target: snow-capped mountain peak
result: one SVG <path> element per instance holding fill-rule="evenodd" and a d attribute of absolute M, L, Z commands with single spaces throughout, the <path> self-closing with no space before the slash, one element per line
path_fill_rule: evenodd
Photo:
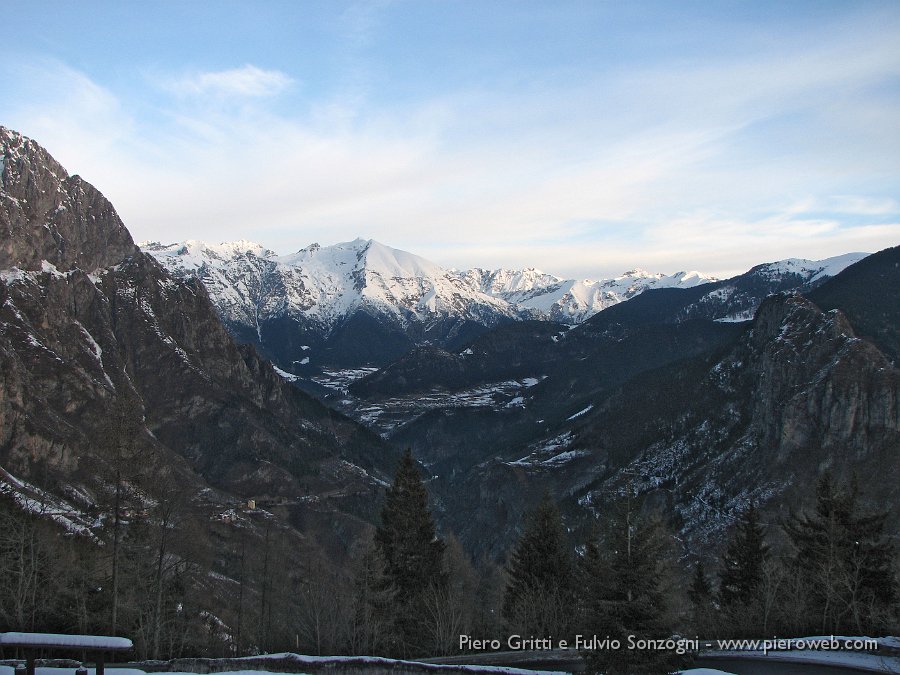
<path fill-rule="evenodd" d="M 168 245 L 164 245 L 159 242 L 142 242 L 138 244 L 141 249 L 157 258 L 173 258 L 177 256 L 182 267 L 190 265 L 198 267 L 208 258 L 228 261 L 238 257 L 250 255 L 261 258 L 272 257 L 275 253 L 259 244 L 248 240 L 240 240 L 215 244 L 197 240 L 187 240 L 183 242 Z"/>
<path fill-rule="evenodd" d="M 862 252 L 854 252 L 831 257 L 818 261 L 805 259 L 791 258 L 756 266 L 750 271 L 766 275 L 771 278 L 782 277 L 788 275 L 799 275 L 806 278 L 811 282 L 818 281 L 825 277 L 834 276 L 850 265 L 856 263 L 870 254 Z"/>
<path fill-rule="evenodd" d="M 212 244 L 190 241 L 164 246 L 157 243 L 146 243 L 141 246 L 175 275 L 200 277 L 227 321 L 258 327 L 261 322 L 281 316 L 302 317 L 327 331 L 360 308 L 370 314 L 389 316 L 404 325 L 410 321 L 428 322 L 447 317 L 485 321 L 490 325 L 500 319 L 515 316 L 507 303 L 466 283 L 457 275 L 419 256 L 370 240 L 358 239 L 329 246 L 314 244 L 283 257 L 253 242 L 241 241 Z"/>
<path fill-rule="evenodd" d="M 424 258 L 369 239 L 357 239 L 328 246 L 315 244 L 281 257 L 260 244 L 243 240 L 213 244 L 192 240 L 174 244 L 144 243 L 140 245 L 175 276 L 200 278 L 224 319 L 238 332 L 254 331 L 260 344 L 265 344 L 264 327 L 278 324 L 276 340 L 285 340 L 284 327 L 292 323 L 304 326 L 297 348 L 312 341 L 311 330 L 323 341 L 361 312 L 381 325 L 416 342 L 430 341 L 441 345 L 467 334 L 476 326 L 487 328 L 500 322 L 524 318 L 551 320 L 572 325 L 581 323 L 598 312 L 654 288 L 688 288 L 717 281 L 714 277 L 695 271 L 682 271 L 669 275 L 634 268 L 612 279 L 564 279 L 531 267 L 519 270 L 497 269 L 448 270 Z M 792 259 L 755 267 L 751 272 L 777 283 L 782 279 L 792 287 L 835 274 L 865 254 L 850 254 L 822 261 Z M 732 302 L 735 317 L 752 313 L 758 301 L 749 295 L 738 303 L 735 288 L 713 286 L 711 302 Z"/>
<path fill-rule="evenodd" d="M 615 278 L 596 281 L 591 279 L 568 280 L 544 273 L 532 268 L 519 271 L 476 269 L 463 273 L 463 278 L 477 285 L 484 292 L 507 301 L 520 313 L 570 324 L 580 323 L 600 311 L 651 288 L 681 287 L 685 288 L 717 280 L 713 277 L 696 272 L 680 272 L 670 276 L 634 268 Z"/>

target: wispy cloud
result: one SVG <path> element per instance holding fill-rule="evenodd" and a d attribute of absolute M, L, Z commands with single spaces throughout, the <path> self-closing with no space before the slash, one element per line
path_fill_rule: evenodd
<path fill-rule="evenodd" d="M 822 210 L 833 211 L 839 213 L 859 215 L 870 215 L 879 216 L 900 214 L 900 203 L 891 198 L 873 198 L 865 196 L 851 195 L 835 195 L 826 201 Z"/>
<path fill-rule="evenodd" d="M 119 156 L 118 147 L 139 135 L 132 114 L 112 91 L 100 85 L 83 73 L 57 60 L 49 59 L 37 59 L 26 62 L 8 62 L 0 67 L 0 75 L 10 92 L 16 92 L 11 98 L 0 97 L 7 105 L 0 104 L 0 117 L 4 123 L 32 136 L 48 148 L 55 157 L 72 172 L 89 171 L 112 156 Z"/>
<path fill-rule="evenodd" d="M 366 86 L 350 86 L 367 67 L 365 53 L 380 27 L 379 5 L 365 5 L 342 17 L 348 78 L 287 110 L 284 95 L 296 82 L 288 73 L 251 66 L 160 78 L 167 88 L 128 96 L 58 62 L 43 63 L 9 80 L 17 94 L 0 101 L 0 118 L 32 136 L 111 197 L 137 239 L 254 238 L 279 251 L 364 236 L 427 255 L 448 266 L 536 266 L 557 274 L 597 277 L 637 266 L 669 272 L 692 267 L 720 275 L 779 257 L 825 257 L 850 250 L 874 250 L 900 241 L 897 188 L 900 108 L 882 85 L 900 74 L 900 55 L 877 23 L 800 42 L 772 41 L 765 50 L 740 50 L 705 61 L 650 62 L 631 67 L 520 74 L 394 103 Z"/>
<path fill-rule="evenodd" d="M 181 96 L 198 96 L 207 95 L 227 97 L 248 97 L 253 98 L 275 96 L 294 84 L 292 78 L 277 70 L 265 70 L 249 64 L 239 68 L 209 72 L 198 72 L 172 79 L 163 84 L 167 89 Z"/>

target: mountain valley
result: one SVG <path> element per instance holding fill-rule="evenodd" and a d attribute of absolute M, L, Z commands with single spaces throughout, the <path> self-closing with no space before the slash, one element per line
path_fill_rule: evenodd
<path fill-rule="evenodd" d="M 687 549 L 704 551 L 750 501 L 785 516 L 785 506 L 808 497 L 809 478 L 827 466 L 877 477 L 873 455 L 894 466 L 897 446 L 896 371 L 888 358 L 896 348 L 895 293 L 882 296 L 859 317 L 855 309 L 872 303 L 870 288 L 900 289 L 884 257 L 855 253 L 820 261 L 794 259 L 762 264 L 737 277 L 718 281 L 694 272 L 667 276 L 636 272 L 602 282 L 570 282 L 534 270 L 454 272 L 376 242 L 359 240 L 326 248 L 315 245 L 292 256 L 279 257 L 261 247 L 243 242 L 213 246 L 196 242 L 145 248 L 177 275 L 204 280 L 221 316 L 237 338 L 257 344 L 266 354 L 279 353 L 283 343 L 300 346 L 299 359 L 273 358 L 282 376 L 401 447 L 409 447 L 432 475 L 439 515 L 472 552 L 502 557 L 520 530 L 519 514 L 548 489 L 567 506 L 574 527 L 584 521 L 584 510 L 598 512 L 625 487 L 659 498 L 676 514 Z M 764 374 L 749 375 L 770 341 L 789 331 L 829 336 L 814 373 L 797 356 Z M 811 396 L 827 385 L 832 406 L 866 410 L 861 441 L 837 423 L 823 428 L 798 414 L 788 422 L 779 417 L 789 404 L 815 417 Z M 863 356 L 847 345 L 863 344 L 842 314 L 838 322 L 802 298 L 836 298 L 823 306 L 845 312 L 879 342 Z M 829 383 L 854 360 L 861 400 Z M 870 284 L 846 283 L 862 269 L 880 269 L 888 276 Z M 397 349 L 357 352 L 336 346 L 365 340 L 369 348 L 385 339 Z M 859 447 L 854 460 L 835 463 L 841 444 Z M 794 382 L 763 394 L 763 377 Z M 805 469 L 785 469 L 795 455 L 804 457 Z M 259 327 L 280 321 L 278 338 Z M 246 271 L 264 269 L 253 287 Z M 253 303 L 264 310 L 250 320 Z M 796 300 L 780 306 L 777 296 Z M 747 342 L 754 333 L 769 338 Z M 384 336 L 402 331 L 399 341 Z M 894 495 L 884 485 L 877 494 Z"/>
<path fill-rule="evenodd" d="M 502 565 L 523 528 L 523 515 L 547 494 L 560 505 L 569 532 L 581 539 L 625 495 L 642 496 L 645 507 L 667 513 L 685 564 L 716 555 L 724 533 L 751 503 L 773 524 L 809 500 L 817 478 L 826 471 L 859 479 L 871 503 L 897 504 L 900 463 L 900 342 L 900 247 L 815 261 L 792 259 L 759 265 L 722 281 L 694 272 L 666 275 L 635 271 L 601 282 L 567 280 L 533 270 L 454 271 L 371 240 L 308 247 L 285 257 L 250 242 L 135 245 L 112 205 L 93 187 L 69 173 L 35 142 L 0 126 L 3 159 L 0 174 L 0 367 L 0 501 L 42 516 L 93 541 L 108 542 L 112 511 L 136 519 L 176 501 L 198 527 L 172 550 L 209 561 L 200 587 L 223 603 L 243 579 L 246 546 L 256 553 L 255 569 L 269 570 L 270 540 L 300 569 L 346 572 L 371 534 L 401 450 L 409 447 L 423 470 L 440 532 L 457 536 L 467 557 Z M 271 593 L 264 583 L 253 591 L 262 606 Z M 890 532 L 900 532 L 900 514 L 889 515 Z M 220 610 L 226 624 L 242 620 Z"/>

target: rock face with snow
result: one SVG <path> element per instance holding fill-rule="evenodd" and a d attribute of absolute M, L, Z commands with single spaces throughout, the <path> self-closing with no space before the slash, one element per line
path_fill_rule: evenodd
<path fill-rule="evenodd" d="M 15 491 L 15 479 L 77 491 L 81 508 L 93 508 L 109 461 L 112 411 L 123 409 L 135 427 L 129 442 L 175 474 L 188 494 L 212 485 L 230 495 L 297 497 L 338 489 L 370 491 L 378 482 L 365 473 L 391 469 L 393 454 L 379 439 L 287 384 L 249 346 L 237 346 L 218 318 L 204 286 L 193 279 L 173 279 L 152 257 L 139 252 L 112 206 L 97 190 L 67 173 L 40 146 L 12 131 L 0 127 L 0 155 L 4 155 L 0 202 L 0 465 L 8 479 L 0 483 Z"/>
<path fill-rule="evenodd" d="M 474 269 L 462 272 L 447 270 L 423 258 L 370 240 L 360 239 L 323 248 L 316 243 L 291 255 L 279 256 L 254 242 L 242 241 L 213 244 L 197 241 L 166 245 L 147 241 L 141 246 L 177 277 L 197 277 L 206 285 L 222 317 L 231 324 L 251 327 L 261 332 L 265 323 L 283 316 L 303 321 L 329 333 L 358 311 L 390 321 L 412 333 L 421 325 L 427 335 L 430 327 L 449 320 L 479 323 L 489 327 L 509 318 L 533 318 L 577 325 L 597 312 L 651 288 L 691 287 L 716 280 L 712 277 L 693 272 L 664 275 L 635 270 L 617 278 L 599 281 L 567 280 L 532 269 L 519 271 Z M 438 343 L 447 337 L 435 333 Z"/>
<path fill-rule="evenodd" d="M 895 504 L 900 496 L 895 478 L 900 468 L 900 372 L 896 365 L 897 290 L 900 286 L 900 247 L 868 256 L 807 294 L 778 294 L 765 299 L 752 320 L 738 325 L 693 318 L 680 325 L 731 327 L 734 332 L 658 368 L 626 375 L 621 385 L 605 386 L 615 371 L 580 372 L 567 369 L 567 363 L 544 363 L 546 379 L 529 391 L 517 416 L 496 414 L 490 427 L 515 431 L 523 439 L 502 454 L 495 443 L 480 444 L 475 433 L 466 437 L 472 468 L 457 470 L 472 492 L 504 496 L 493 518 L 515 521 L 516 508 L 527 508 L 522 495 L 548 489 L 571 505 L 571 514 L 584 507 L 601 510 L 626 487 L 673 511 L 682 535 L 694 551 L 713 548 L 721 533 L 751 500 L 764 509 L 772 523 L 810 501 L 817 477 L 828 469 L 842 481 L 856 475 L 869 506 Z M 590 324 L 570 332 L 561 343 L 578 359 L 580 331 L 590 330 L 598 350 L 593 362 L 624 337 L 627 342 L 650 338 L 655 326 L 667 325 L 669 314 L 652 303 L 651 293 L 595 317 Z M 442 414 L 434 413 L 427 442 L 446 446 L 479 421 L 475 415 L 455 414 L 451 424 L 441 425 Z M 462 538 L 469 541 L 488 521 L 453 497 L 459 485 L 448 493 L 448 513 L 458 510 Z M 423 447 L 424 431 L 412 423 L 403 440 L 415 448 Z M 655 337 L 660 349 L 680 339 L 673 333 Z M 900 519 L 894 512 L 889 523 L 893 532 L 900 532 Z M 697 342 L 695 332 L 685 346 Z M 534 430 L 526 436 L 528 420 Z M 515 481 L 517 492 L 507 489 Z"/>

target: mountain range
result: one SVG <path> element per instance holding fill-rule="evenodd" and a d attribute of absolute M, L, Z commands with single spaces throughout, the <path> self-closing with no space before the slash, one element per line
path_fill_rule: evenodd
<path fill-rule="evenodd" d="M 562 505 L 570 530 L 588 527 L 619 494 L 638 493 L 670 513 L 686 556 L 710 555 L 735 516 L 752 501 L 771 522 L 803 502 L 824 469 L 859 477 L 874 502 L 897 504 L 900 449 L 900 372 L 897 368 L 900 248 L 817 261 L 792 260 L 763 264 L 725 281 L 690 272 L 669 276 L 637 272 L 597 282 L 565 280 L 535 271 L 453 271 L 367 239 L 280 256 L 250 242 L 136 246 L 110 203 L 92 186 L 65 171 L 39 144 L 0 127 L 0 492 L 25 508 L 52 503 L 55 516 L 90 532 L 117 466 L 114 440 L 129 437 L 135 449 L 167 469 L 168 479 L 133 487 L 135 503 L 159 501 L 164 485 L 178 485 L 222 542 L 213 569 L 234 575 L 236 530 L 221 526 L 221 517 L 252 497 L 266 508 L 241 515 L 258 544 L 273 522 L 285 536 L 340 559 L 376 518 L 379 500 L 402 447 L 410 447 L 425 470 L 440 528 L 457 534 L 469 552 L 502 559 L 523 527 L 523 512 L 548 492 Z"/>
<path fill-rule="evenodd" d="M 849 254 L 821 261 L 787 260 L 759 266 L 742 278 L 719 283 L 714 277 L 694 271 L 667 275 L 635 269 L 615 278 L 596 281 L 565 279 L 531 268 L 523 270 L 450 270 L 415 255 L 367 239 L 323 247 L 315 244 L 283 257 L 253 242 L 240 241 L 217 244 L 189 241 L 168 245 L 145 243 L 140 246 L 178 279 L 196 278 L 204 284 L 222 319 L 239 341 L 254 344 L 282 370 L 303 377 L 326 368 L 352 368 L 387 365 L 417 346 L 432 345 L 453 350 L 494 327 L 511 321 L 540 320 L 575 326 L 606 309 L 650 289 L 708 287 L 710 293 L 701 300 L 710 319 L 733 320 L 748 319 L 765 294 L 787 288 L 809 288 L 866 255 Z"/>
<path fill-rule="evenodd" d="M 520 530 L 520 513 L 548 489 L 565 505 L 573 523 L 582 522 L 585 510 L 598 513 L 627 486 L 664 501 L 680 522 L 680 534 L 692 550 L 709 550 L 737 513 L 751 501 L 782 514 L 808 496 L 812 477 L 824 466 L 871 477 L 878 496 L 891 499 L 896 493 L 879 479 L 874 457 L 884 466 L 895 466 L 897 440 L 896 371 L 890 359 L 896 348 L 896 317 L 888 311 L 900 285 L 891 275 L 892 254 L 851 253 L 819 261 L 790 259 L 761 264 L 736 277 L 720 280 L 695 272 L 666 275 L 635 271 L 605 281 L 566 280 L 534 270 L 447 270 L 409 253 L 362 239 L 329 247 L 313 246 L 282 258 L 258 245 L 245 242 L 211 245 L 197 242 L 143 247 L 176 276 L 201 280 L 236 339 L 254 343 L 277 364 L 282 375 L 398 446 L 409 446 L 434 476 L 432 484 L 442 519 L 474 551 L 502 557 Z M 847 281 L 877 268 L 890 278 L 847 285 Z M 828 308 L 842 313 L 824 313 L 806 298 L 837 297 Z M 857 327 L 878 340 L 876 348 L 856 336 Z M 875 286 L 895 291 L 872 295 Z"/>
<path fill-rule="evenodd" d="M 431 346 L 418 348 L 396 362 L 352 382 L 335 404 L 379 431 L 391 442 L 411 447 L 433 475 L 444 516 L 468 546 L 499 556 L 519 533 L 518 515 L 547 491 L 567 507 L 572 524 L 585 522 L 585 509 L 599 516 L 625 492 L 645 495 L 649 502 L 674 514 L 686 552 L 714 550 L 723 533 L 750 502 L 760 506 L 773 526 L 810 497 L 817 476 L 827 469 L 844 478 L 857 476 L 874 504 L 896 504 L 899 490 L 891 477 L 900 467 L 900 371 L 896 368 L 898 309 L 900 302 L 900 246 L 868 256 L 801 294 L 795 290 L 767 295 L 748 321 L 710 320 L 707 298 L 727 295 L 746 298 L 771 268 L 761 267 L 728 282 L 693 288 L 651 290 L 606 310 L 575 327 L 536 321 L 501 325 L 454 353 Z M 891 514 L 892 529 L 898 529 L 898 513 Z"/>

